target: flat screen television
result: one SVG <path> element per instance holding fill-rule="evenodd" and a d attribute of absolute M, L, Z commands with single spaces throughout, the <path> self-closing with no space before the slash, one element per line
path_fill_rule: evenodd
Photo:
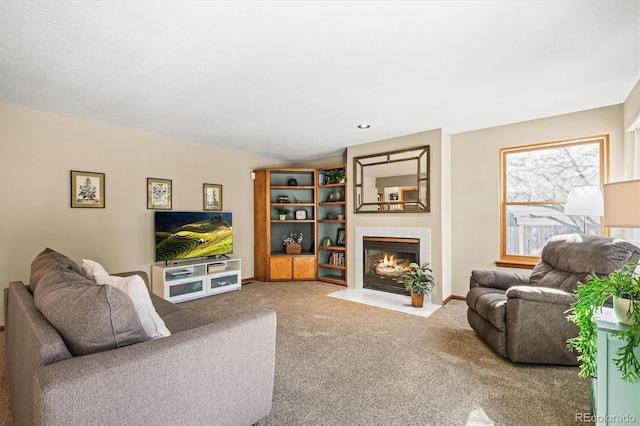
<path fill-rule="evenodd" d="M 156 211 L 154 228 L 155 238 L 155 262 L 197 258 L 218 257 L 233 254 L 233 236 L 232 213 L 228 212 L 172 212 Z"/>

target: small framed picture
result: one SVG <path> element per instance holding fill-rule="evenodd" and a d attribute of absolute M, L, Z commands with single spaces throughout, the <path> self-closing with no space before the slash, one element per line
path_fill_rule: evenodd
<path fill-rule="evenodd" d="M 101 173 L 77 171 L 71 170 L 71 208 L 105 208 L 105 174 Z"/>
<path fill-rule="evenodd" d="M 147 209 L 161 209 L 172 210 L 172 180 L 152 178 L 147 178 Z"/>
<path fill-rule="evenodd" d="M 222 185 L 203 183 L 203 209 L 210 211 L 222 211 Z"/>
<path fill-rule="evenodd" d="M 346 232 L 345 228 L 340 228 L 337 230 L 336 245 L 341 246 L 345 246 L 345 242 Z"/>

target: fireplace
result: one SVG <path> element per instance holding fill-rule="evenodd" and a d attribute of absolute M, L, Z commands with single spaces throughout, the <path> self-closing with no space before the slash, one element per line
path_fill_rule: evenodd
<path fill-rule="evenodd" d="M 397 278 L 407 271 L 410 263 L 419 263 L 420 245 L 420 239 L 414 238 L 380 237 L 363 236 L 363 288 L 405 295 L 409 295 L 403 284 L 397 282 Z"/>

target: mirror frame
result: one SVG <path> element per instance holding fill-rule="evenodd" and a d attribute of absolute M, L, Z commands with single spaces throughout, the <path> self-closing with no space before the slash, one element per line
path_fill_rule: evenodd
<path fill-rule="evenodd" d="M 430 213 L 430 145 L 425 145 L 363 156 L 353 157 L 353 175 L 354 213 Z M 420 198 L 416 201 L 406 201 L 402 200 L 392 201 L 362 202 L 362 194 L 364 193 L 365 169 L 370 166 L 399 163 L 407 161 L 414 162 L 415 170 L 415 188 L 420 192 L 421 186 L 424 186 L 424 200 Z M 375 209 L 367 210 L 367 208 L 374 205 Z M 410 210 L 406 207 L 416 207 Z M 405 157 L 406 153 L 411 156 Z"/>

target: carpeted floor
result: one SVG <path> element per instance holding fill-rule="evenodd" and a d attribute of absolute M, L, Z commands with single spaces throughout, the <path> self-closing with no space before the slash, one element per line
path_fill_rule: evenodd
<path fill-rule="evenodd" d="M 214 318 L 223 318 L 259 306 L 274 309 L 278 316 L 276 374 L 272 413 L 260 425 L 516 425 L 576 425 L 576 414 L 590 412 L 590 386 L 588 381 L 579 378 L 577 367 L 522 365 L 508 362 L 493 353 L 467 325 L 465 302 L 453 301 L 427 318 L 395 312 L 326 296 L 343 287 L 317 282 L 284 282 L 272 283 L 254 282 L 244 286 L 242 290 L 188 302 L 182 304 Z M 0 424 L 11 425 L 4 360 L 4 335 L 0 333 L 2 340 L 0 347 Z"/>

